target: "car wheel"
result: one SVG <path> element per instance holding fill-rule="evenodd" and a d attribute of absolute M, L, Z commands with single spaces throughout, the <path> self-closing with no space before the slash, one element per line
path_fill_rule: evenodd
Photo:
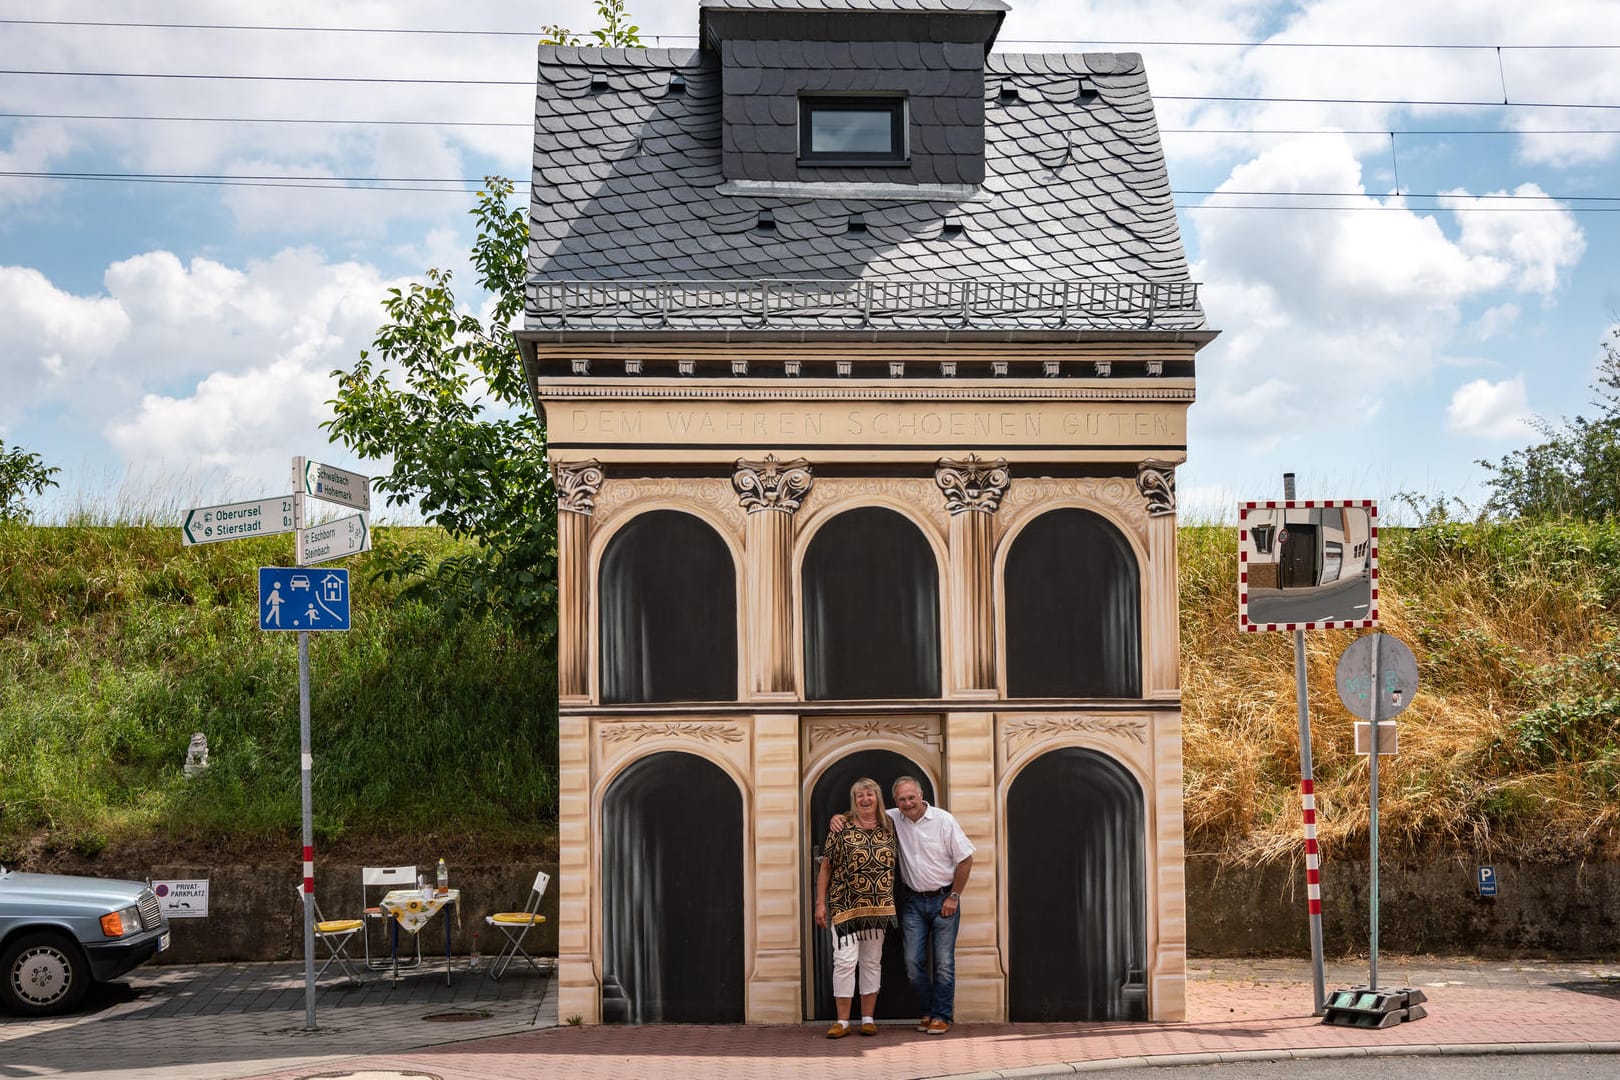
<path fill-rule="evenodd" d="M 0 954 L 0 1002 L 13 1011 L 26 1015 L 49 1015 L 70 1010 L 82 1001 L 89 989 L 91 980 L 88 965 L 77 945 L 63 935 L 47 932 L 37 932 L 22 935 L 12 940 Z"/>

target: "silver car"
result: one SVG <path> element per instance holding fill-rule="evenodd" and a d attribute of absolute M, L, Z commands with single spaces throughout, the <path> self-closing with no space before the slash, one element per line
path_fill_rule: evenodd
<path fill-rule="evenodd" d="M 0 866 L 0 1005 L 23 1015 L 45 1015 L 68 1011 L 81 1003 L 93 982 L 117 978 L 170 946 L 170 928 L 151 889 L 141 882 L 88 877 L 12 872 Z"/>

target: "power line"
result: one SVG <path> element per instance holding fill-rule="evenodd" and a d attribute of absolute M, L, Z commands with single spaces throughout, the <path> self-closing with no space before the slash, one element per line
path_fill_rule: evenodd
<path fill-rule="evenodd" d="M 80 171 L 0 170 L 0 178 L 145 183 L 197 184 L 216 186 L 271 187 L 327 190 L 409 191 L 463 193 L 486 184 L 485 178 L 390 177 L 368 176 L 292 176 L 273 174 L 130 173 Z M 1497 205 L 1511 202 L 1549 204 L 1530 208 L 1554 211 L 1597 210 L 1620 210 L 1620 206 L 1593 205 L 1577 207 L 1550 204 L 1564 203 L 1593 204 L 1620 203 L 1620 195 L 1612 196 L 1418 193 L 1404 192 L 1398 197 L 1408 200 L 1435 201 L 1461 199 L 1490 204 L 1440 208 L 1456 210 L 1501 211 L 1524 209 Z M 1381 196 L 1369 192 L 1190 189 L 1175 189 L 1173 197 L 1223 198 L 1342 199 L 1375 200 Z M 1197 204 L 1197 208 L 1250 209 L 1254 206 Z M 1307 206 L 1298 208 L 1353 209 L 1357 206 Z M 528 188 L 528 182 L 518 181 L 516 188 Z M 1292 203 L 1273 208 L 1296 208 Z M 1369 208 L 1389 208 L 1377 203 Z"/>
<path fill-rule="evenodd" d="M 23 112 L 0 111 L 0 119 L 37 119 L 132 122 L 170 122 L 339 125 L 352 126 L 394 126 L 532 128 L 533 121 L 410 120 L 406 119 L 307 117 L 271 117 Z M 1382 128 L 1377 129 L 1319 128 L 1161 128 L 1160 134 L 1257 135 L 1306 135 L 1427 136 L 1446 137 L 1479 135 L 1502 136 L 1542 135 L 1620 135 L 1620 128 L 1540 129 L 1477 128 L 1460 129 Z"/>
<path fill-rule="evenodd" d="M 515 87 L 533 88 L 533 80 L 443 79 L 393 77 L 267 75 L 90 71 L 70 71 L 15 69 L 0 69 L 0 75 L 85 78 L 339 84 L 412 85 L 446 86 L 451 85 Z M 1620 104 L 1457 100 L 1285 97 L 1222 95 L 1161 95 L 1154 95 L 1157 101 L 1217 102 L 1226 103 L 1383 105 L 1413 107 L 1470 107 L 1581 110 L 1620 110 Z"/>
<path fill-rule="evenodd" d="M 1064 39 L 1002 39 L 1002 44 L 1127 46 L 1165 48 L 1176 47 L 1405 50 L 1487 51 L 1492 50 L 1538 51 L 1618 49 L 1620 45 L 1588 43 L 1518 43 L 1324 42 L 1278 41 L 1091 39 L 1068 38 Z M 204 23 L 147 22 L 94 20 L 0 19 L 0 25 L 135 29 L 170 29 L 223 31 L 406 35 L 423 36 L 468 36 L 538 38 L 540 30 L 477 30 L 442 28 L 376 27 Z M 646 35 L 654 40 L 697 41 L 695 34 Z"/>

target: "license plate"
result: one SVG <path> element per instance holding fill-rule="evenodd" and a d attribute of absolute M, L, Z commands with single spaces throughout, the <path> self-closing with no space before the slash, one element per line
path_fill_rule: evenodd
<path fill-rule="evenodd" d="M 171 933 L 165 933 L 159 940 L 158 951 L 165 951 L 170 947 L 171 941 Z"/>

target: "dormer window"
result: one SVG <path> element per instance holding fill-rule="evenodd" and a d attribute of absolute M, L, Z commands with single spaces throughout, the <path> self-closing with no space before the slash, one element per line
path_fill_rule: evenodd
<path fill-rule="evenodd" d="M 805 164 L 842 165 L 904 164 L 906 160 L 906 116 L 905 99 L 901 97 L 808 97 L 800 97 L 799 158 Z"/>

